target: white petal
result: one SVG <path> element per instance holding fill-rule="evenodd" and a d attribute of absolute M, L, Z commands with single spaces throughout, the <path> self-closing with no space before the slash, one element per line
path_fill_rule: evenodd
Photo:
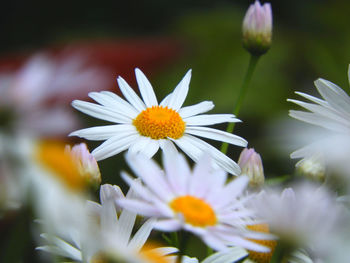
<path fill-rule="evenodd" d="M 199 115 L 186 118 L 184 118 L 184 122 L 185 121 L 187 126 L 198 125 L 212 125 L 227 122 L 240 122 L 242 121 L 238 119 L 232 114 L 202 114 L 204 115 Z"/>
<path fill-rule="evenodd" d="M 298 92 L 296 91 L 295 93 L 307 99 L 320 105 L 324 107 L 331 108 L 327 102 L 318 98 L 302 92 Z"/>
<path fill-rule="evenodd" d="M 313 104 L 311 103 L 306 103 L 301 101 L 290 99 L 289 99 L 286 101 L 292 102 L 312 112 L 317 115 L 337 121 L 340 123 L 344 124 L 344 126 L 348 126 L 349 124 L 349 122 L 343 114 L 338 114 L 340 113 L 332 108 L 326 108 L 322 106 Z"/>
<path fill-rule="evenodd" d="M 157 216 L 162 216 L 162 215 L 156 207 L 147 203 L 141 201 L 124 199 L 120 199 L 119 201 L 118 199 L 118 204 L 126 209 L 128 209 L 131 211 L 133 211 L 141 215 L 150 217 Z"/>
<path fill-rule="evenodd" d="M 189 188 L 189 194 L 201 198 L 203 198 L 209 190 L 211 186 L 210 184 L 212 176 L 213 175 L 209 172 L 212 170 L 212 161 L 209 154 L 204 154 L 197 163 L 194 168 L 192 176 L 190 177 Z"/>
<path fill-rule="evenodd" d="M 245 249 L 238 247 L 233 247 L 224 251 L 215 253 L 204 260 L 202 263 L 232 263 L 237 262 L 246 257 L 249 255 L 247 251 Z"/>
<path fill-rule="evenodd" d="M 160 106 L 163 106 L 164 107 L 168 105 L 171 97 L 173 93 L 168 94 L 162 101 L 161 100 Z"/>
<path fill-rule="evenodd" d="M 207 127 L 186 127 L 185 133 L 187 133 L 210 139 L 216 140 L 229 143 L 235 145 L 243 147 L 247 147 L 247 141 L 244 139 L 236 135 L 216 129 Z"/>
<path fill-rule="evenodd" d="M 112 92 L 108 91 L 102 91 L 99 93 L 101 93 L 110 97 L 115 101 L 115 104 L 118 104 L 119 108 L 120 106 L 121 111 L 122 109 L 129 112 L 131 114 L 132 114 L 136 115 L 140 113 L 139 111 L 129 103 L 120 97 L 116 94 Z"/>
<path fill-rule="evenodd" d="M 136 154 L 140 153 L 148 157 L 148 158 L 152 158 L 159 148 L 159 144 L 157 140 L 154 140 L 149 137 L 141 136 L 131 145 L 131 146 L 129 149 L 129 153 L 132 154 Z"/>
<path fill-rule="evenodd" d="M 189 166 L 186 160 L 183 155 L 177 154 L 172 155 L 170 154 L 164 154 L 163 160 L 165 172 L 167 179 L 170 184 L 173 191 L 178 195 L 183 195 L 188 194 L 188 181 L 190 177 L 191 173 L 190 167 Z"/>
<path fill-rule="evenodd" d="M 121 98 L 117 95 L 111 92 L 110 93 L 102 92 L 90 92 L 88 95 L 97 102 L 101 104 L 102 105 L 113 108 L 115 111 L 130 118 L 130 119 L 134 119 L 138 114 L 137 110 L 127 102 Z M 114 94 L 114 95 L 115 96 L 111 95 L 110 94 Z"/>
<path fill-rule="evenodd" d="M 214 159 L 216 164 L 223 169 L 228 172 L 232 174 L 237 175 L 241 173 L 240 167 L 232 160 L 224 154 L 209 144 L 200 139 L 195 137 L 188 134 L 186 134 L 178 140 L 173 141 L 182 149 L 186 152 L 187 150 L 189 156 L 198 157 L 193 161 L 198 161 L 198 160 L 204 152 L 210 153 L 211 157 Z M 181 147 L 179 142 L 181 141 Z"/>
<path fill-rule="evenodd" d="M 214 105 L 212 101 L 204 101 L 194 105 L 188 106 L 181 108 L 178 112 L 182 118 L 186 118 L 199 114 L 209 111 L 214 108 Z"/>
<path fill-rule="evenodd" d="M 131 145 L 133 141 L 139 137 L 139 135 L 137 134 L 133 134 L 123 137 L 119 136 L 115 136 L 110 138 L 100 145 L 100 146 L 93 150 L 92 154 L 95 158 L 98 161 L 102 160 L 117 154 L 127 149 Z"/>
<path fill-rule="evenodd" d="M 156 220 L 152 218 L 148 220 L 147 220 L 136 233 L 130 242 L 128 246 L 129 247 L 133 250 L 135 251 L 139 251 L 143 246 L 146 242 L 154 226 L 155 221 Z"/>
<path fill-rule="evenodd" d="M 180 229 L 182 225 L 181 224 L 178 220 L 174 219 L 171 219 L 167 220 L 158 220 L 155 224 L 154 228 L 161 231 L 171 232 L 176 231 Z"/>
<path fill-rule="evenodd" d="M 75 131 L 69 134 L 69 136 L 76 136 L 87 139 L 88 140 L 106 140 L 112 137 L 117 135 L 117 136 L 121 134 L 119 133 L 124 133 L 125 135 L 130 134 L 136 134 L 137 132 L 135 126 L 127 124 L 119 124 L 121 125 L 116 125 L 100 126 L 88 128 L 83 129 Z"/>
<path fill-rule="evenodd" d="M 189 70 L 184 77 L 176 87 L 172 93 L 170 100 L 167 106 L 172 109 L 176 111 L 180 109 L 185 100 L 189 89 L 189 85 L 191 77 L 191 70 Z"/>
<path fill-rule="evenodd" d="M 164 200 L 165 202 L 169 201 L 173 198 L 173 194 L 164 176 L 163 172 L 160 167 L 156 163 L 156 162 L 144 156 L 140 155 L 127 155 L 126 160 L 131 168 L 137 176 L 141 178 L 142 180 L 155 195 L 159 197 L 160 200 Z"/>
<path fill-rule="evenodd" d="M 147 107 L 157 106 L 158 104 L 152 85 L 140 69 L 136 68 L 135 71 L 136 77 L 141 95 Z"/>
<path fill-rule="evenodd" d="M 150 250 L 153 251 L 158 254 L 163 256 L 175 253 L 179 251 L 179 249 L 174 247 L 161 247 L 157 248 Z"/>
<path fill-rule="evenodd" d="M 113 200 L 114 201 L 115 199 L 124 198 L 124 195 L 119 186 L 107 184 L 103 184 L 100 188 L 100 200 L 102 205 L 109 200 Z"/>
<path fill-rule="evenodd" d="M 308 123 L 320 126 L 327 129 L 339 132 L 345 132 L 348 130 L 345 126 L 338 122 L 334 120 L 330 119 L 317 115 L 313 113 L 300 111 L 290 110 L 289 115 L 294 118 Z"/>
<path fill-rule="evenodd" d="M 146 109 L 146 106 L 135 92 L 129 85 L 122 77 L 118 77 L 117 81 L 120 89 L 124 96 L 129 102 L 137 111 L 141 112 Z"/>
<path fill-rule="evenodd" d="M 117 112 L 111 108 L 83 101 L 77 100 L 72 101 L 72 106 L 78 110 L 86 114 L 99 119 L 117 123 L 130 123 L 130 118 L 122 115 Z"/>
<path fill-rule="evenodd" d="M 37 249 L 45 251 L 70 258 L 76 260 L 81 260 L 82 258 L 81 251 L 74 247 L 70 244 L 63 240 L 57 237 L 49 235 L 45 233 L 44 233 L 39 236 L 53 243 L 54 246 L 48 246 L 38 247 Z"/>
<path fill-rule="evenodd" d="M 339 111 L 349 116 L 350 112 L 350 98 L 341 88 L 329 81 L 323 79 L 319 79 L 315 81 L 315 85 L 318 90 L 324 99 L 333 107 Z"/>
<path fill-rule="evenodd" d="M 123 209 L 119 217 L 119 219 L 116 228 L 116 232 L 114 233 L 118 234 L 118 240 L 119 240 L 121 244 L 125 244 L 125 246 L 129 242 L 134 225 L 137 214 L 134 212 L 129 211 L 125 209 Z"/>

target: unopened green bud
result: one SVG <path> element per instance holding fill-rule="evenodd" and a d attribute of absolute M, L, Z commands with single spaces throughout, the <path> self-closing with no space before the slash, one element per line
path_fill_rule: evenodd
<path fill-rule="evenodd" d="M 272 12 L 270 3 L 266 3 L 262 6 L 259 1 L 257 1 L 249 7 L 244 18 L 243 23 L 242 29 L 243 33 L 243 45 L 245 49 L 253 55 L 259 56 L 267 52 L 271 45 L 272 35 Z"/>

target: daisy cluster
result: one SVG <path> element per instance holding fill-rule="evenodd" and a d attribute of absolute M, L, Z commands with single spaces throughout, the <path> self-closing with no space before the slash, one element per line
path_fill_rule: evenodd
<path fill-rule="evenodd" d="M 124 263 L 231 263 L 235 262 L 266 263 L 350 262 L 350 253 L 345 248 L 349 246 L 350 198 L 349 162 L 350 148 L 350 98 L 345 91 L 331 82 L 323 79 L 316 80 L 315 85 L 322 98 L 315 97 L 301 92 L 295 92 L 309 102 L 292 99 L 287 100 L 308 111 L 290 110 L 290 116 L 314 127 L 302 136 L 295 135 L 297 143 L 306 137 L 308 144 L 292 153 L 290 158 L 299 158 L 294 174 L 275 178 L 265 177 L 262 158 L 253 148 L 247 149 L 248 142 L 243 138 L 230 132 L 231 125 L 242 121 L 237 118 L 242 100 L 238 101 L 233 114 L 207 114 L 215 107 L 212 101 L 204 101 L 188 106 L 184 106 L 189 90 L 192 73 L 190 69 L 173 90 L 159 102 L 151 83 L 139 68 L 134 69 L 139 93 L 120 76 L 116 80 L 121 93 L 109 91 L 88 92 L 93 84 L 95 69 L 82 69 L 81 61 L 73 59 L 57 65 L 44 56 L 33 57 L 17 77 L 0 76 L 2 99 L 11 105 L 11 100 L 25 101 L 22 95 L 38 86 L 43 89 L 52 81 L 54 88 L 62 86 L 63 93 L 70 92 L 70 80 L 79 86 L 84 86 L 84 90 L 93 101 L 73 100 L 72 107 L 90 117 L 111 123 L 77 130 L 64 116 L 53 127 L 55 135 L 70 127 L 69 140 L 82 139 L 102 142 L 91 153 L 84 142 L 72 146 L 54 137 L 33 136 L 33 132 L 10 134 L 0 129 L 0 218 L 29 205 L 35 216 L 35 230 L 38 244 L 36 249 L 45 262 Z M 251 55 L 252 65 L 270 48 L 272 36 L 272 13 L 270 4 L 261 5 L 258 0 L 248 10 L 243 23 L 244 46 Z M 108 158 L 112 159 L 121 152 L 129 170 L 116 171 L 120 185 L 110 184 L 99 162 Z M 29 122 L 37 111 L 38 104 L 51 98 L 48 91 L 33 97 L 18 110 L 25 112 L 22 117 Z M 236 163 L 223 147 L 221 151 L 209 143 L 213 141 L 243 148 Z M 49 116 L 45 110 L 40 109 L 40 118 L 34 118 L 42 125 Z M 218 124 L 229 124 L 227 132 L 210 126 Z M 23 82 L 33 75 L 35 79 L 27 85 Z M 81 84 L 79 80 L 81 75 L 89 76 Z M 246 83 L 242 86 L 241 95 L 245 93 Z M 40 75 L 42 66 L 47 70 Z M 22 122 L 18 119 L 15 126 Z"/>

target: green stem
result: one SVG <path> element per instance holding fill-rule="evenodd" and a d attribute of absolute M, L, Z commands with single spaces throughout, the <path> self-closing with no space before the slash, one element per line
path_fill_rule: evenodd
<path fill-rule="evenodd" d="M 235 104 L 235 107 L 233 113 L 237 118 L 241 107 L 249 85 L 252 78 L 252 76 L 260 56 L 252 55 L 251 54 L 247 70 L 240 90 L 239 95 Z M 226 131 L 229 133 L 233 133 L 235 123 L 229 123 L 229 124 Z M 228 145 L 227 143 L 223 143 L 221 147 L 221 151 L 225 154 L 227 153 Z"/>

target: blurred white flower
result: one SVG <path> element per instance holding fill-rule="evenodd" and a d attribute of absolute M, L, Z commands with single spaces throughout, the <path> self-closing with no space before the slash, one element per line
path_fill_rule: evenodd
<path fill-rule="evenodd" d="M 35 135 L 60 135 L 65 133 L 70 130 L 77 128 L 77 121 L 67 104 L 72 97 L 76 97 L 89 91 L 97 90 L 107 84 L 108 77 L 103 69 L 86 65 L 86 58 L 82 54 L 78 54 L 68 57 L 55 58 L 47 54 L 42 53 L 31 56 L 22 67 L 15 72 L 0 72 L 0 108 L 7 107 L 15 112 L 15 126 L 16 130 L 28 133 L 31 132 Z"/>
<path fill-rule="evenodd" d="M 146 242 L 153 228 L 154 223 L 154 219 L 147 220 L 132 237 L 132 233 L 136 218 L 136 213 L 131 212 L 124 209 L 120 213 L 120 208 L 116 205 L 116 201 L 125 198 L 119 187 L 110 185 L 102 185 L 100 191 L 101 204 L 89 201 L 88 204 L 89 218 L 81 218 L 82 221 L 85 220 L 89 223 L 86 229 L 71 229 L 70 235 L 65 235 L 60 238 L 55 236 L 44 234 L 41 236 L 51 244 L 39 247 L 38 249 L 69 258 L 79 262 L 99 262 L 107 259 L 111 262 L 150 263 L 162 262 L 167 263 L 176 263 L 176 256 L 171 254 L 178 252 L 178 248 L 168 247 L 160 247 L 149 249 Z M 130 190 L 127 196 L 132 198 L 135 194 Z M 74 215 L 79 216 L 79 214 Z"/>
<path fill-rule="evenodd" d="M 315 128 L 307 133 L 307 135 L 301 137 L 300 140 L 306 139 L 309 143 L 304 147 L 290 154 L 292 158 L 310 158 L 313 156 L 319 156 L 332 168 L 336 171 L 348 175 L 350 171 L 350 163 L 347 158 L 350 154 L 350 97 L 341 88 L 327 80 L 321 79 L 315 80 L 315 85 L 324 100 L 299 92 L 295 93 L 315 103 L 308 103 L 292 99 L 288 100 L 310 111 L 309 112 L 290 110 L 290 116 L 299 120 L 315 125 Z"/>
<path fill-rule="evenodd" d="M 160 148 L 165 151 L 176 150 L 174 143 L 186 153 L 193 161 L 198 161 L 201 155 L 205 152 L 211 155 L 217 165 L 228 172 L 237 176 L 240 172 L 240 168 L 235 162 L 211 145 L 195 136 L 207 138 L 245 147 L 247 143 L 243 138 L 226 132 L 204 126 L 227 122 L 240 122 L 231 114 L 215 114 L 209 115 L 201 113 L 211 110 L 214 106 L 212 102 L 206 101 L 187 107 L 182 107 L 188 92 L 191 75 L 190 70 L 173 91 L 159 105 L 150 82 L 140 70 L 135 69 L 136 77 L 143 102 L 123 78 L 119 77 L 118 82 L 120 88 L 127 101 L 115 94 L 107 91 L 89 93 L 89 96 L 100 104 L 95 104 L 77 100 L 72 103 L 73 107 L 84 113 L 100 119 L 116 123 L 115 125 L 88 128 L 72 132 L 69 136 L 77 136 L 92 140 L 107 140 L 92 152 L 97 160 L 101 160 L 117 154 L 127 149 L 132 153 L 142 153 L 151 158 Z"/>
<path fill-rule="evenodd" d="M 250 5 L 245 15 L 242 28 L 243 34 L 243 44 L 246 49 L 254 55 L 261 55 L 268 51 L 269 47 L 270 48 L 272 36 L 272 12 L 270 3 L 265 3 L 262 6 L 258 0 L 256 0 L 254 4 Z"/>
<path fill-rule="evenodd" d="M 272 237 L 267 234 L 248 230 L 246 226 L 255 222 L 249 216 L 253 216 L 252 211 L 244 207 L 248 197 L 243 195 L 249 180 L 246 176 L 241 176 L 226 185 L 227 175 L 223 170 L 213 170 L 212 161 L 208 156 L 201 158 L 192 172 L 183 155 L 174 152 L 168 155 L 163 155 L 164 171 L 153 161 L 142 155 L 128 155 L 127 160 L 134 173 L 143 181 L 144 185 L 138 185 L 127 173 L 122 173 L 123 179 L 137 192 L 140 197 L 123 199 L 118 202 L 126 209 L 129 209 L 145 216 L 150 216 L 158 218 L 154 228 L 163 231 L 176 231 L 182 229 L 189 231 L 197 235 L 209 246 L 216 250 L 223 250 L 230 246 L 238 246 L 264 252 L 269 251 L 269 249 L 247 239 L 267 239 Z"/>
<path fill-rule="evenodd" d="M 341 226 L 339 224 L 342 220 L 342 216 L 341 209 L 335 201 L 335 197 L 330 194 L 324 187 L 319 187 L 309 184 L 304 184 L 296 187 L 295 191 L 291 188 L 287 188 L 280 195 L 280 191 L 273 191 L 261 192 L 251 203 L 256 212 L 258 217 L 265 221 L 270 227 L 271 233 L 276 234 L 279 238 L 278 242 L 282 242 L 289 245 L 293 248 L 310 248 L 317 253 L 321 254 L 325 252 L 331 238 Z"/>

